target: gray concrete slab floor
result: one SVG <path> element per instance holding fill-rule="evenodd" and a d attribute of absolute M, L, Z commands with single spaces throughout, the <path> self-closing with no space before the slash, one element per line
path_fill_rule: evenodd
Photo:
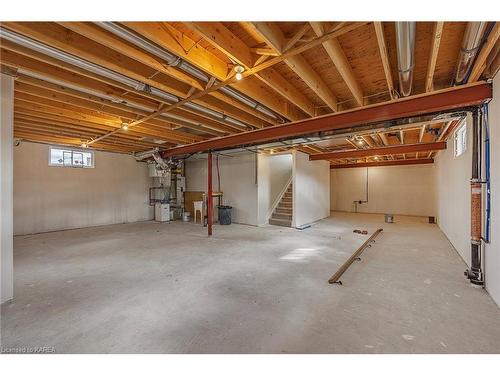
<path fill-rule="evenodd" d="M 175 222 L 167 223 L 145 222 L 106 226 L 15 237 L 15 299 L 2 306 L 1 343 L 4 348 L 19 347 L 53 346 L 58 353 L 500 353 L 500 310 L 484 290 L 472 287 L 463 275 L 465 265 L 439 228 L 419 218 L 397 216 L 394 224 L 384 224 L 382 215 L 334 213 L 306 230 L 269 226 L 261 228 L 241 225 L 215 226 L 213 238 L 206 238 L 206 228 L 191 223 Z M 352 233 L 353 229 L 366 229 L 371 233 L 378 227 L 385 229 L 373 246 L 365 251 L 360 262 L 355 262 L 342 278 L 343 286 L 327 284 L 327 280 L 368 236 Z"/>

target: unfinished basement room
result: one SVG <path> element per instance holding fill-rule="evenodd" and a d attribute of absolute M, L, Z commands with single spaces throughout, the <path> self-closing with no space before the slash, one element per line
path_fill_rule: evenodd
<path fill-rule="evenodd" d="M 1 68 L 1 353 L 299 354 L 500 354 L 500 97 L 499 52 L 500 21 L 372 21 L 182 21 L 2 22 L 0 26 Z"/>

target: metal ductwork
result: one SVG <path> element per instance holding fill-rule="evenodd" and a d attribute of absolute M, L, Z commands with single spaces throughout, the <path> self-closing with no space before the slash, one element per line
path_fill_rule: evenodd
<path fill-rule="evenodd" d="M 1 37 L 14 43 L 28 48 L 56 59 L 107 78 L 121 83 L 128 86 L 137 91 L 143 91 L 147 88 L 149 93 L 162 99 L 168 102 L 175 103 L 181 101 L 177 96 L 156 88 L 150 87 L 144 83 L 85 60 L 62 51 L 11 31 L 7 29 L 0 27 L 0 33 Z M 240 127 L 244 130 L 249 128 L 249 126 L 238 120 L 224 114 L 199 105 L 194 103 L 189 102 L 183 105 L 200 113 L 206 114 L 218 119 Z M 41 79 L 51 81 L 45 77 L 37 76 Z M 115 98 L 111 98 L 112 102 L 120 102 Z M 140 108 L 151 112 L 150 108 Z M 170 113 L 163 117 L 173 117 Z M 33 76 L 33 72 L 27 75 Z M 186 118 L 182 120 L 189 122 Z M 127 104 L 132 107 L 138 107 Z"/>
<path fill-rule="evenodd" d="M 471 68 L 477 54 L 478 54 L 487 26 L 487 22 L 469 22 L 466 28 L 460 51 L 455 79 L 455 85 L 458 85 L 466 83 Z"/>
<path fill-rule="evenodd" d="M 396 41 L 398 65 L 400 95 L 405 96 L 409 96 L 411 93 L 413 81 L 414 62 L 414 58 L 416 26 L 416 22 L 396 22 Z"/>
<path fill-rule="evenodd" d="M 200 70 L 184 60 L 131 31 L 113 22 L 96 22 L 97 25 L 154 55 L 164 60 L 169 66 L 173 66 L 198 79 L 206 83 L 209 82 L 210 77 Z M 248 106 L 255 109 L 264 114 L 274 119 L 279 117 L 269 109 L 252 99 L 242 94 L 230 87 L 221 87 L 220 91 Z M 216 81 L 216 83 L 220 83 L 220 81 Z"/>

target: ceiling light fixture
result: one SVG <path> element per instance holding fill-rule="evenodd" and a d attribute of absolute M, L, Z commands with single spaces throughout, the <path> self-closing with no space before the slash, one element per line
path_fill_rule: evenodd
<path fill-rule="evenodd" d="M 88 148 L 88 144 L 85 142 L 84 141 L 81 145 L 82 148 Z"/>
<path fill-rule="evenodd" d="M 359 139 L 358 141 L 357 139 L 357 144 L 359 145 L 363 145 L 363 140 Z"/>
<path fill-rule="evenodd" d="M 234 68 L 235 73 L 236 71 L 235 77 L 237 80 L 241 80 L 243 77 L 242 73 L 243 73 L 245 69 L 240 65 L 236 65 Z"/>
<path fill-rule="evenodd" d="M 121 128 L 126 131 L 128 130 L 128 124 L 124 122 L 124 124 L 123 122 Z"/>

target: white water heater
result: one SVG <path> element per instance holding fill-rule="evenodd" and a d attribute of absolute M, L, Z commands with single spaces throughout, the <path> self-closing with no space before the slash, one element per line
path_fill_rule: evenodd
<path fill-rule="evenodd" d="M 155 206 L 155 221 L 163 222 L 168 221 L 170 221 L 170 205 L 165 203 L 156 203 Z"/>

